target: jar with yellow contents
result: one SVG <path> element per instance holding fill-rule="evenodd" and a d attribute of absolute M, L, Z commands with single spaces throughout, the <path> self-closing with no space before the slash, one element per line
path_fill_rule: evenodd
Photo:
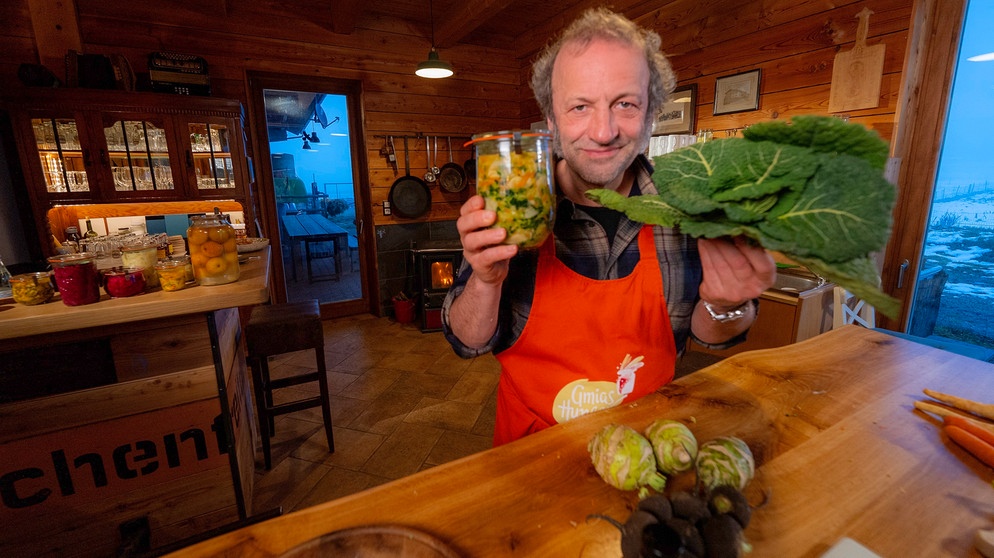
<path fill-rule="evenodd" d="M 236 237 L 234 229 L 221 215 L 193 216 L 191 225 L 187 231 L 187 239 L 191 263 L 196 281 L 200 285 L 217 285 L 230 283 L 239 280 L 239 269 Z"/>

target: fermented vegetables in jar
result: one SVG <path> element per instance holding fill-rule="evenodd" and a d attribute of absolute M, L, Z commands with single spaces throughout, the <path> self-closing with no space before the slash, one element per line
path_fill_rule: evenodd
<path fill-rule="evenodd" d="M 15 275 L 10 279 L 13 299 L 17 302 L 24 305 L 38 305 L 49 301 L 54 296 L 54 288 L 50 272 L 38 272 L 34 273 L 27 273 Z"/>
<path fill-rule="evenodd" d="M 179 259 L 163 260 L 156 264 L 156 270 L 162 290 L 168 292 L 177 291 L 185 288 L 187 280 L 186 261 Z"/>
<path fill-rule="evenodd" d="M 236 237 L 234 229 L 221 215 L 195 216 L 187 232 L 187 240 L 189 247 L 189 254 L 195 278 L 199 285 L 219 285 L 237 281 L 239 277 L 239 267 Z"/>
<path fill-rule="evenodd" d="M 525 249 L 539 247 L 551 233 L 554 219 L 553 164 L 549 142 L 552 135 L 546 131 L 517 130 L 487 133 L 474 135 L 470 143 L 475 146 L 477 175 L 477 191 L 484 199 L 486 209 L 495 211 L 498 216 L 493 228 L 503 228 L 508 232 L 503 244 L 513 244 Z"/>
<path fill-rule="evenodd" d="M 158 259 L 158 251 L 155 243 L 147 242 L 149 243 L 138 243 L 122 247 L 121 252 L 122 265 L 125 267 L 142 269 L 144 272 L 144 279 L 148 287 L 157 287 L 159 283 L 154 267 Z"/>
<path fill-rule="evenodd" d="M 47 258 L 52 267 L 57 286 L 63 303 L 68 306 L 77 306 L 99 302 L 100 296 L 99 276 L 95 262 L 96 254 L 88 252 L 74 254 L 60 255 Z"/>
<path fill-rule="evenodd" d="M 146 270 L 142 268 L 130 267 L 117 267 L 113 268 L 102 270 L 104 288 L 108 295 L 114 298 L 123 298 L 133 296 L 144 292 L 147 284 L 146 275 Z"/>

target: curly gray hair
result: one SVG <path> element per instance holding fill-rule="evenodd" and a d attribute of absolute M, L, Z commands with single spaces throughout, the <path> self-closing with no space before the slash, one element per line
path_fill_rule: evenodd
<path fill-rule="evenodd" d="M 604 8 L 593 8 L 586 11 L 565 29 L 556 41 L 548 45 L 533 64 L 531 87 L 543 115 L 554 122 L 552 99 L 552 76 L 554 63 L 558 54 L 566 43 L 588 44 L 595 38 L 605 38 L 636 46 L 644 51 L 650 72 L 646 126 L 650 128 L 663 104 L 676 85 L 676 77 L 667 58 L 660 50 L 661 40 L 656 32 L 640 27 L 628 18 Z"/>

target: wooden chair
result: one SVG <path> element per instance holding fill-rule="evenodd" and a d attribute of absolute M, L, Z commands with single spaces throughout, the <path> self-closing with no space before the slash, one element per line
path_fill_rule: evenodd
<path fill-rule="evenodd" d="M 258 306 L 253 308 L 244 331 L 247 351 L 247 360 L 252 372 L 253 385 L 257 408 L 265 467 L 268 471 L 272 466 L 270 439 L 275 430 L 275 417 L 281 415 L 318 406 L 322 408 L 323 423 L 330 452 L 334 452 L 329 383 L 324 354 L 324 337 L 317 300 L 302 302 Z M 316 371 L 274 379 L 270 377 L 269 358 L 276 355 L 305 350 L 314 350 L 316 359 Z M 274 404 L 273 390 L 317 381 L 320 393 L 316 397 Z"/>
<path fill-rule="evenodd" d="M 873 307 L 841 287 L 837 286 L 834 289 L 833 329 L 854 323 L 869 328 L 875 328 L 875 311 Z"/>

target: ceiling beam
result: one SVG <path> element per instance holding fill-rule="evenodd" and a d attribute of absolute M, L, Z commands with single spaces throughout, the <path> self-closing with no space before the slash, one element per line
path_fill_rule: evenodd
<path fill-rule="evenodd" d="M 363 0 L 335 0 L 330 2 L 327 8 L 327 18 L 321 18 L 325 21 L 330 21 L 330 25 L 321 25 L 336 34 L 350 35 L 355 31 L 358 19 L 362 10 Z"/>
<path fill-rule="evenodd" d="M 449 48 L 455 46 L 468 36 L 476 31 L 478 27 L 514 3 L 513 0 L 479 0 L 471 2 L 463 2 L 455 9 L 444 15 L 435 19 L 435 46 L 439 48 Z"/>

